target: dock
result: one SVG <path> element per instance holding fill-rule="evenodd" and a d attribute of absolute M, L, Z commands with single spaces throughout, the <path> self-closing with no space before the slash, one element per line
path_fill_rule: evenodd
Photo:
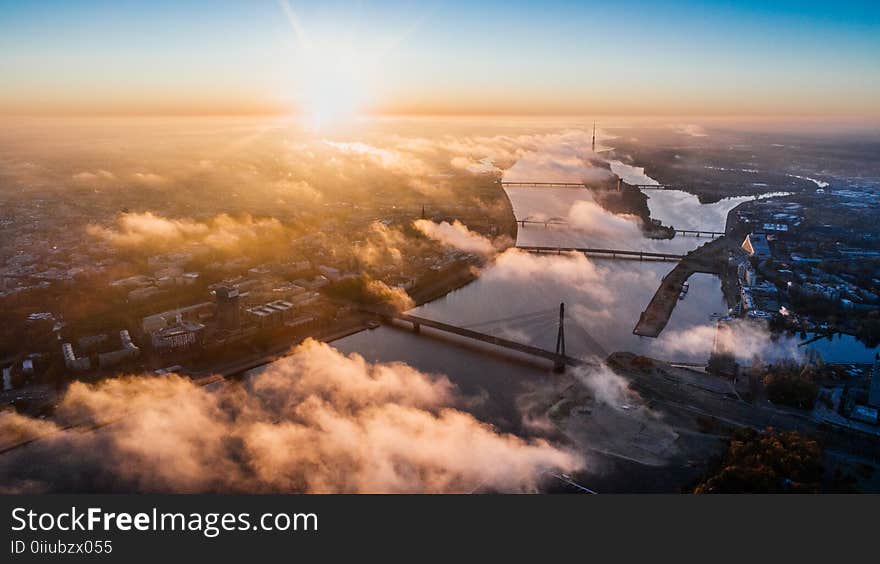
<path fill-rule="evenodd" d="M 635 335 L 655 338 L 659 336 L 667 324 L 690 276 L 695 273 L 704 273 L 721 275 L 726 262 L 728 247 L 724 238 L 712 241 L 686 255 L 663 279 L 658 289 L 645 310 L 641 314 L 638 322 L 633 330 Z"/>

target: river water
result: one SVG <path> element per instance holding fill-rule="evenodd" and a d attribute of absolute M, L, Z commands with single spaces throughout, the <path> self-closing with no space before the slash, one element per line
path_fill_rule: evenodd
<path fill-rule="evenodd" d="M 727 313 L 719 278 L 702 274 L 692 276 L 688 295 L 679 302 L 663 334 L 656 339 L 632 335 L 633 327 L 664 277 L 675 263 L 584 258 L 580 256 L 530 255 L 518 252 L 502 256 L 473 282 L 437 300 L 414 309 L 411 313 L 554 350 L 556 340 L 559 303 L 566 303 L 566 353 L 576 356 L 604 356 L 615 351 L 631 351 L 666 359 L 685 362 L 706 362 L 709 346 L 686 349 L 679 346 L 683 335 L 697 328 L 713 328 L 713 316 Z M 426 372 L 447 374 L 466 395 L 477 394 L 487 398 L 475 414 L 515 433 L 520 427 L 518 404 L 522 395 L 546 380 L 550 368 L 546 361 L 537 361 L 471 341 L 431 333 L 425 329 L 420 337 L 405 328 L 383 326 L 335 341 L 334 346 L 346 353 L 357 352 L 372 361 L 402 361 Z M 517 245 L 603 246 L 615 238 L 616 248 L 645 249 L 681 253 L 707 242 L 707 238 L 679 237 L 672 240 L 651 240 L 604 215 L 597 219 L 614 223 L 610 231 L 529 225 L 519 230 Z M 651 214 L 667 223 L 672 216 L 682 227 L 723 231 L 728 210 L 749 198 L 734 198 L 705 206 L 689 194 L 673 191 L 649 191 Z M 574 205 L 590 198 L 589 191 L 569 188 L 508 189 L 516 216 L 568 217 Z"/>
<path fill-rule="evenodd" d="M 580 255 L 535 255 L 509 250 L 498 257 L 475 281 L 437 300 L 411 310 L 415 314 L 553 350 L 556 342 L 559 303 L 566 303 L 565 327 L 567 355 L 603 357 L 614 351 L 629 351 L 678 362 L 705 362 L 709 357 L 715 317 L 728 313 L 718 277 L 699 273 L 691 277 L 688 294 L 678 303 L 663 334 L 655 339 L 632 335 L 632 329 L 663 279 L 675 263 L 587 258 Z M 558 392 L 549 363 L 470 340 L 422 329 L 421 335 L 414 334 L 408 326 L 383 326 L 335 341 L 332 345 L 344 353 L 357 353 L 374 362 L 403 362 L 424 372 L 447 375 L 465 396 L 480 399 L 468 404 L 468 412 L 504 431 L 527 435 L 532 432 L 528 418 L 539 408 L 546 411 L 546 403 L 534 398 Z M 708 238 L 680 237 L 670 240 L 648 240 L 631 221 L 597 209 L 588 190 L 571 188 L 516 188 L 507 191 L 517 217 L 559 218 L 570 222 L 567 226 L 528 225 L 519 229 L 516 245 L 607 247 L 685 253 L 707 242 Z M 695 196 L 674 190 L 647 190 L 652 217 L 681 229 L 724 231 L 728 211 L 750 198 L 732 198 L 711 204 L 701 204 Z M 604 491 L 634 491 L 668 491 L 669 472 L 599 455 L 605 469 L 588 473 L 588 483 Z M 633 184 L 654 184 L 640 169 L 619 163 L 613 165 L 614 172 Z M 692 334 L 702 334 L 702 339 L 689 339 Z"/>
<path fill-rule="evenodd" d="M 627 350 L 668 358 L 667 350 L 675 350 L 673 360 L 697 362 L 708 359 L 708 351 L 681 351 L 669 345 L 666 335 L 675 336 L 696 326 L 712 324 L 712 315 L 727 313 L 718 278 L 710 275 L 696 275 L 691 278 L 689 293 L 678 304 L 663 335 L 657 339 L 633 336 L 632 329 L 664 276 L 673 268 L 674 263 L 591 258 L 581 262 L 564 256 L 530 256 L 528 264 L 516 272 L 518 266 L 500 259 L 498 264 L 488 267 L 476 281 L 438 300 L 415 309 L 415 314 L 496 334 L 549 349 L 555 348 L 558 304 L 565 301 L 567 309 L 566 324 L 568 354 L 585 355 Z M 519 229 L 517 245 L 586 246 L 655 250 L 663 252 L 684 253 L 706 242 L 706 238 L 680 237 L 670 240 L 645 239 L 635 226 L 631 231 L 625 226 L 594 231 L 555 226 L 528 225 Z M 396 329 L 382 328 L 338 341 L 335 346 L 347 351 L 357 351 L 377 360 L 413 359 L 420 368 L 427 361 L 412 357 L 412 349 L 421 349 L 427 342 L 432 350 L 427 356 L 440 357 L 453 365 L 459 365 L 456 348 L 421 337 L 402 335 Z M 666 217 L 672 217 L 684 228 L 723 231 L 728 211 L 748 198 L 733 198 L 713 204 L 700 204 L 696 197 L 677 191 L 649 191 L 651 215 L 669 223 Z M 518 218 L 534 216 L 567 218 L 578 201 L 591 200 L 589 191 L 570 188 L 512 188 L 507 191 Z M 492 371 L 492 361 L 481 370 Z"/>
<path fill-rule="evenodd" d="M 816 340 L 817 335 L 810 333 L 807 337 L 808 346 L 819 353 L 824 361 L 833 364 L 846 364 L 850 363 L 861 364 L 868 364 L 873 362 L 876 355 L 880 353 L 880 346 L 870 347 L 861 342 L 854 336 L 845 334 L 835 334 L 827 336 L 821 336 Z"/>

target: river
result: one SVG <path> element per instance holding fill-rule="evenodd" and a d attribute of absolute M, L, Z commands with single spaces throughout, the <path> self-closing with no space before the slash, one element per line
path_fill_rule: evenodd
<path fill-rule="evenodd" d="M 675 264 L 667 262 L 646 262 L 592 258 L 583 264 L 569 258 L 533 257 L 528 267 L 537 261 L 546 262 L 546 268 L 522 273 L 511 272 L 516 266 L 503 260 L 487 268 L 476 281 L 440 299 L 415 309 L 414 314 L 467 326 L 552 349 L 556 338 L 556 311 L 561 301 L 567 304 L 566 330 L 568 352 L 574 354 L 606 354 L 613 351 L 628 350 L 668 358 L 664 352 L 670 348 L 665 335 L 675 335 L 699 325 L 711 324 L 713 314 L 726 314 L 727 310 L 721 291 L 720 281 L 712 275 L 694 275 L 687 295 L 677 306 L 663 335 L 658 340 L 633 336 L 632 329 L 663 277 Z M 605 246 L 683 253 L 707 242 L 706 238 L 680 237 L 670 240 L 645 239 L 637 228 L 615 227 L 599 232 L 555 226 L 528 225 L 518 231 L 517 245 Z M 653 216 L 666 222 L 670 216 L 687 228 L 723 231 L 728 210 L 751 198 L 732 198 L 712 204 L 700 204 L 697 198 L 681 191 L 649 191 L 649 207 Z M 577 202 L 590 199 L 588 191 L 570 188 L 509 188 L 508 193 L 516 216 L 566 217 Z M 407 353 L 426 340 L 416 336 L 394 338 L 395 346 L 385 342 L 396 329 L 383 328 L 343 339 L 335 344 L 343 350 L 360 352 L 377 359 L 413 358 Z M 707 359 L 709 351 L 675 352 L 674 360 L 697 362 Z M 438 342 L 440 349 L 428 356 L 456 357 L 457 352 Z"/>
<path fill-rule="evenodd" d="M 566 303 L 566 353 L 577 356 L 604 355 L 625 350 L 681 362 L 706 362 L 710 347 L 682 348 L 681 337 L 697 328 L 713 328 L 713 316 L 727 313 L 718 277 L 702 274 L 692 276 L 688 295 L 679 302 L 663 334 L 657 339 L 634 336 L 631 331 L 665 274 L 671 270 L 675 263 L 600 259 L 566 256 L 519 256 L 517 261 L 503 255 L 473 282 L 437 300 L 412 310 L 416 315 L 464 326 L 553 350 L 556 342 L 559 303 Z M 385 326 L 337 340 L 333 345 L 346 353 L 356 352 L 373 361 L 401 361 L 427 372 L 447 374 L 466 394 L 482 394 L 488 398 L 478 414 L 511 431 L 519 428 L 517 398 L 546 378 L 550 367 L 545 361 L 537 362 L 470 341 L 444 336 L 418 336 L 403 328 Z M 667 223 L 670 216 L 690 228 L 723 231 L 728 210 L 750 198 L 734 198 L 711 204 L 700 204 L 697 198 L 678 191 L 649 191 L 651 214 Z M 566 217 L 577 202 L 591 199 L 587 190 L 567 188 L 517 188 L 507 190 L 517 218 L 537 215 Z M 607 243 L 602 236 L 618 236 L 622 233 L 529 225 L 519 231 L 517 245 L 537 244 L 599 246 Z M 704 238 L 678 237 L 672 240 L 650 240 L 620 224 L 626 240 L 616 239 L 617 247 L 686 252 L 708 241 Z"/>
<path fill-rule="evenodd" d="M 708 358 L 714 327 L 713 316 L 727 312 L 718 277 L 698 273 L 691 277 L 689 293 L 678 304 L 664 332 L 656 339 L 633 336 L 633 327 L 665 275 L 673 268 L 675 263 L 585 258 L 581 255 L 534 255 L 510 250 L 497 258 L 475 281 L 439 299 L 414 309 L 414 314 L 463 326 L 553 350 L 556 342 L 559 303 L 566 303 L 565 327 L 567 355 L 603 357 L 614 351 L 631 351 L 665 359 L 686 362 L 705 362 Z M 339 339 L 332 344 L 344 353 L 357 353 L 374 362 L 403 362 L 424 372 L 447 375 L 470 401 L 467 410 L 502 431 L 525 435 L 532 434 L 531 420 L 546 411 L 548 397 L 559 397 L 558 381 L 549 363 L 473 341 L 424 329 L 418 336 L 407 327 L 383 326 Z M 517 245 L 601 246 L 612 241 L 618 246 L 684 253 L 709 240 L 682 236 L 671 240 L 647 240 L 629 221 L 582 203 L 591 200 L 588 190 L 567 188 L 509 189 L 508 194 L 517 217 L 536 215 L 595 220 L 584 228 L 531 226 L 519 229 Z M 750 198 L 734 198 L 711 204 L 700 204 L 696 197 L 678 191 L 648 191 L 650 213 L 665 223 L 677 222 L 683 228 L 723 231 L 728 211 Z M 601 465 L 586 474 L 587 483 L 603 491 L 632 491 L 635 483 L 640 491 L 668 491 L 669 483 L 677 483 L 670 470 L 660 470 L 618 457 L 594 454 L 593 463 Z M 695 346 L 687 336 L 694 332 L 702 335 Z"/>
<path fill-rule="evenodd" d="M 836 334 L 824 336 L 808 333 L 806 340 L 808 347 L 818 352 L 825 362 L 833 364 L 869 364 L 873 362 L 876 355 L 880 353 L 880 346 L 869 347 L 852 335 L 842 334 Z"/>

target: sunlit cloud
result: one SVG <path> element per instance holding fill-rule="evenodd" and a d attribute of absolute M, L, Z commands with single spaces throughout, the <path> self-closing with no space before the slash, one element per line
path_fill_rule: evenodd
<path fill-rule="evenodd" d="M 452 223 L 444 222 L 438 223 L 427 220 L 416 220 L 413 225 L 425 235 L 433 239 L 462 251 L 487 256 L 493 255 L 498 249 L 494 243 L 485 237 L 472 232 L 463 224 L 457 220 Z"/>
<path fill-rule="evenodd" d="M 97 384 L 74 383 L 60 401 L 55 423 L 7 412 L 0 414 L 0 442 L 5 446 L 41 436 L 41 440 L 7 453 L 0 459 L 0 489 L 5 492 L 86 491 L 236 492 L 381 493 L 431 492 L 436 493 L 468 492 L 477 489 L 511 492 L 535 491 L 546 468 L 571 471 L 584 467 L 583 458 L 541 439 L 528 440 L 500 432 L 457 407 L 468 401 L 445 376 L 425 374 L 402 363 L 370 364 L 357 354 L 346 356 L 327 345 L 309 341 L 243 385 L 228 384 L 216 392 L 198 387 L 183 377 L 113 379 Z M 83 432 L 81 427 L 102 426 L 93 432 Z"/>
<path fill-rule="evenodd" d="M 123 213 L 118 216 L 116 227 L 105 227 L 98 225 L 89 225 L 86 229 L 88 234 L 120 248 L 137 248 L 146 249 L 196 245 L 215 250 L 241 251 L 245 245 L 252 245 L 259 242 L 266 244 L 279 240 L 284 234 L 284 228 L 279 221 L 273 218 L 255 219 L 248 215 L 238 218 L 223 214 L 204 222 L 190 219 L 170 219 L 148 212 L 142 213 Z"/>

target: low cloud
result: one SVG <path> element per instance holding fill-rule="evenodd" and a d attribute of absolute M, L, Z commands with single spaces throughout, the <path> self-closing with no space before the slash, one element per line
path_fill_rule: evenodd
<path fill-rule="evenodd" d="M 538 487 L 541 471 L 548 468 L 571 472 L 582 467 L 583 459 L 544 440 L 527 440 L 495 430 L 457 407 L 468 402 L 446 377 L 424 374 L 404 364 L 370 364 L 357 354 L 346 356 L 327 345 L 309 341 L 244 384 L 228 384 L 214 391 L 198 387 L 185 377 L 128 377 L 95 384 L 73 383 L 57 407 L 55 424 L 7 412 L 0 415 L 0 441 L 5 446 L 34 436 L 42 439 L 0 456 L 0 490 L 7 492 L 97 491 L 186 492 L 289 492 L 334 493 L 469 492 L 476 488 L 509 492 L 532 491 Z M 90 433 L 68 425 L 98 426 L 112 422 Z"/>
<path fill-rule="evenodd" d="M 593 183 L 607 181 L 613 178 L 611 171 L 605 168 L 594 166 L 580 154 L 560 154 L 551 150 L 547 152 L 527 152 L 509 169 L 504 174 L 504 181 L 521 182 L 536 181 L 549 182 L 576 182 Z"/>
<path fill-rule="evenodd" d="M 296 205 L 311 204 L 316 204 L 323 201 L 323 194 L 306 181 L 282 180 L 273 184 L 272 187 L 279 199 L 283 202 L 289 202 Z"/>
<path fill-rule="evenodd" d="M 475 174 L 485 174 L 499 172 L 499 170 L 494 163 L 492 157 L 486 157 L 479 160 L 475 160 L 470 157 L 461 156 L 455 157 L 449 163 L 454 167 Z"/>
<path fill-rule="evenodd" d="M 597 166 L 594 154 L 590 151 L 591 133 L 579 128 L 558 133 L 537 137 L 530 143 L 525 144 L 516 161 L 504 174 L 504 181 L 538 181 L 583 182 L 591 183 L 607 181 L 613 178 L 611 171 L 603 166 Z"/>
<path fill-rule="evenodd" d="M 76 173 L 71 177 L 77 184 L 101 184 L 115 181 L 117 178 L 115 174 L 106 170 L 100 169 L 93 172 L 91 171 L 84 171 Z"/>
<path fill-rule="evenodd" d="M 702 126 L 695 124 L 678 124 L 671 126 L 675 132 L 694 137 L 706 137 L 709 135 L 706 131 Z"/>
<path fill-rule="evenodd" d="M 204 222 L 190 219 L 171 219 L 156 215 L 150 212 L 142 213 L 124 213 L 117 217 L 117 226 L 109 228 L 90 224 L 86 229 L 89 234 L 120 248 L 158 247 L 163 248 L 174 246 L 200 245 L 215 250 L 239 250 L 244 246 L 272 240 L 280 240 L 284 233 L 284 229 L 280 222 L 274 218 L 262 219 L 255 219 L 247 215 L 237 219 L 224 213 Z"/>
<path fill-rule="evenodd" d="M 378 221 L 374 221 L 366 232 L 365 239 L 355 247 L 355 254 L 364 265 L 375 266 L 392 264 L 399 265 L 405 260 L 403 250 L 409 242 L 405 234 L 399 230 L 388 226 Z"/>
<path fill-rule="evenodd" d="M 406 291 L 401 288 L 391 287 L 380 280 L 369 280 L 365 289 L 368 294 L 374 297 L 381 302 L 392 306 L 399 311 L 405 311 L 415 307 L 415 303 Z"/>
<path fill-rule="evenodd" d="M 601 283 L 607 276 L 606 270 L 598 266 L 581 253 L 564 253 L 557 255 L 538 255 L 515 249 L 509 249 L 496 258 L 493 268 L 485 270 L 482 277 L 489 281 L 512 282 L 519 284 L 525 280 L 535 285 L 551 283 L 557 286 L 571 287 L 588 296 L 592 303 L 600 306 L 614 303 L 614 290 Z"/>
<path fill-rule="evenodd" d="M 605 363 L 587 368 L 579 368 L 574 371 L 575 378 L 591 392 L 597 401 L 618 409 L 625 405 L 630 405 L 634 398 L 638 398 L 638 394 L 629 388 L 629 383 L 621 376 L 615 373 Z"/>
<path fill-rule="evenodd" d="M 133 182 L 140 185 L 150 187 L 158 187 L 163 186 L 169 183 L 169 180 L 165 177 L 159 174 L 148 172 L 135 172 L 130 177 Z"/>
<path fill-rule="evenodd" d="M 746 319 L 740 319 L 719 324 L 717 330 L 715 325 L 702 325 L 681 331 L 668 331 L 663 333 L 660 343 L 665 355 L 685 354 L 704 355 L 711 353 L 716 345 L 719 351 L 731 354 L 741 363 L 749 363 L 757 357 L 763 362 L 772 363 L 788 360 L 801 360 L 804 354 L 796 338 L 785 335 L 775 335 L 770 331 L 765 322 Z"/>
<path fill-rule="evenodd" d="M 424 176 L 434 172 L 422 160 L 408 152 L 396 149 L 378 147 L 362 142 L 345 142 L 323 141 L 326 145 L 346 154 L 359 156 L 386 170 L 396 173 L 412 176 Z"/>
<path fill-rule="evenodd" d="M 414 227 L 428 237 L 432 239 L 465 252 L 486 256 L 494 255 L 499 249 L 494 242 L 483 236 L 469 230 L 467 226 L 456 220 L 451 224 L 445 221 L 440 223 L 420 219 L 413 222 Z"/>
<path fill-rule="evenodd" d="M 642 235 L 640 227 L 641 221 L 637 216 L 624 214 L 615 214 L 603 208 L 592 200 L 577 200 L 569 210 L 568 221 L 571 226 L 584 231 L 591 235 L 617 241 L 630 241 L 642 239 Z"/>

